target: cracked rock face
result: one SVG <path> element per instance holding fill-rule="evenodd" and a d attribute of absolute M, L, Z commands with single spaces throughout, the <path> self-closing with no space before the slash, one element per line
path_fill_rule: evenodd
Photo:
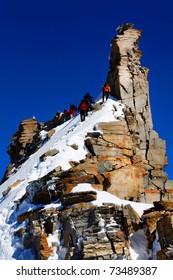
<path fill-rule="evenodd" d="M 8 150 L 9 156 L 10 154 L 11 163 L 15 163 L 18 161 L 22 160 L 26 155 L 27 146 L 31 145 L 33 143 L 33 139 L 34 137 L 38 132 L 39 131 L 38 124 L 37 120 L 34 118 L 30 119 L 27 119 L 22 121 L 20 124 L 18 128 L 18 130 L 11 138 L 12 143 L 9 147 Z"/>
<path fill-rule="evenodd" d="M 3 178 L 0 183 L 2 183 L 6 180 L 13 174 L 15 173 L 22 163 L 24 163 L 28 157 L 36 151 L 40 147 L 39 145 L 41 142 L 41 138 L 39 134 L 40 131 L 43 126 L 43 123 L 38 123 L 34 116 L 33 118 L 22 120 L 18 128 L 18 131 L 11 137 L 10 141 L 11 143 L 8 148 L 7 153 L 9 154 L 11 163 L 7 168 Z"/>
<path fill-rule="evenodd" d="M 44 260 L 48 259 L 52 255 L 53 250 L 56 251 L 59 259 L 61 258 L 62 252 L 64 252 L 64 259 L 104 260 L 119 259 L 131 259 L 129 248 L 130 242 L 130 234 L 139 227 L 141 221 L 138 215 L 132 208 L 127 206 L 124 208 L 114 204 L 99 206 L 94 206 L 90 204 L 82 203 L 78 203 L 72 207 L 57 211 L 53 208 L 41 209 L 21 214 L 18 218 L 18 222 L 21 223 L 25 220 L 28 220 L 27 227 L 15 233 L 15 234 L 23 238 L 23 245 L 26 249 L 33 248 L 36 258 Z M 51 239 L 48 243 L 48 238 L 52 235 L 56 235 L 59 242 L 55 244 Z"/>
<path fill-rule="evenodd" d="M 148 73 L 148 69 L 140 65 L 140 60 L 142 53 L 138 48 L 138 43 L 141 36 L 141 31 L 135 29 L 133 24 L 120 25 L 117 30 L 118 34 L 112 42 L 112 46 L 110 56 L 110 68 L 107 79 L 112 89 L 112 95 L 121 100 L 122 103 L 126 105 L 125 118 L 130 136 L 132 140 L 134 152 L 133 160 L 134 162 L 140 160 L 140 165 L 146 169 L 145 176 L 143 176 L 144 194 L 143 198 L 145 202 L 151 202 L 160 198 L 158 193 L 162 194 L 164 191 L 165 184 L 167 180 L 167 175 L 164 171 L 165 166 L 167 165 L 166 146 L 165 141 L 161 139 L 153 129 L 149 95 L 149 90 L 147 77 Z M 164 199 L 169 199 L 168 195 L 164 194 Z M 152 193 L 148 191 L 152 189 Z"/>
<path fill-rule="evenodd" d="M 156 239 L 158 240 L 160 245 L 160 249 L 157 253 L 157 259 L 162 260 L 173 260 L 173 202 L 161 201 L 156 201 L 158 202 L 154 202 L 154 207 L 151 208 L 145 211 L 144 210 L 143 219 L 146 226 L 146 234 L 148 241 L 148 248 L 151 249 L 153 245 L 153 243 Z"/>

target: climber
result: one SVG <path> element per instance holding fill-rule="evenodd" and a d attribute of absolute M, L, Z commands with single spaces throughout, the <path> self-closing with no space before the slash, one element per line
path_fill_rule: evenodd
<path fill-rule="evenodd" d="M 84 97 L 85 102 L 87 102 L 91 104 L 92 103 L 94 103 L 93 98 L 90 94 L 91 93 L 86 93 Z"/>
<path fill-rule="evenodd" d="M 70 110 L 64 109 L 63 118 L 64 116 L 64 122 L 65 122 L 71 119 L 71 117 Z"/>
<path fill-rule="evenodd" d="M 111 91 L 111 89 L 108 83 L 106 82 L 102 87 L 102 102 L 104 102 L 104 98 L 106 97 L 106 101 L 107 100 Z"/>
<path fill-rule="evenodd" d="M 86 93 L 83 99 L 84 99 L 84 100 L 88 106 L 87 113 L 86 111 L 86 115 L 88 115 L 88 111 L 92 111 L 93 109 L 92 104 L 94 103 L 93 98 L 90 94 L 91 93 Z"/>
<path fill-rule="evenodd" d="M 81 122 L 84 121 L 87 114 L 88 106 L 84 99 L 82 99 L 80 104 L 78 108 L 79 113 L 80 111 Z"/>
<path fill-rule="evenodd" d="M 76 111 L 77 111 L 77 107 L 73 104 L 70 104 L 70 109 L 69 110 L 71 117 L 75 117 Z"/>

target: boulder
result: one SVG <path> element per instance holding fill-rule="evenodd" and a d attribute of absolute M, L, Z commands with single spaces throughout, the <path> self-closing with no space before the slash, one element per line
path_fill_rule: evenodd
<path fill-rule="evenodd" d="M 60 152 L 56 149 L 51 149 L 53 150 L 50 150 L 45 153 L 40 157 L 40 161 L 44 161 L 47 157 L 51 157 L 56 155 Z"/>
<path fill-rule="evenodd" d="M 94 191 L 84 191 L 82 192 L 70 193 L 66 195 L 62 196 L 61 201 L 63 206 L 64 205 L 70 205 L 82 202 L 90 202 L 97 199 L 97 193 Z"/>

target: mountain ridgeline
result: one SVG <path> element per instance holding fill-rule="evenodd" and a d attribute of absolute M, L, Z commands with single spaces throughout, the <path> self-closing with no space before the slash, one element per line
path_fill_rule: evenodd
<path fill-rule="evenodd" d="M 140 64 L 142 53 L 138 48 L 138 43 L 141 36 L 141 31 L 134 28 L 134 24 L 123 24 L 117 28 L 117 36 L 112 40 L 109 60 L 111 64 L 106 79 L 111 88 L 111 95 L 117 99 L 114 103 L 112 113 L 115 117 L 117 112 L 121 107 L 123 114 L 118 116 L 114 121 L 101 121 L 96 124 L 93 130 L 87 131 L 84 141 L 84 146 L 87 151 L 86 156 L 82 160 L 69 162 L 70 166 L 66 171 L 59 165 L 39 178 L 27 183 L 24 194 L 15 202 L 16 208 L 17 223 L 21 225 L 24 221 L 28 222 L 14 233 L 26 249 L 32 250 L 34 259 L 50 259 L 52 254 L 56 251 L 57 258 L 70 259 L 131 259 L 130 245 L 131 241 L 130 237 L 132 233 L 143 230 L 148 241 L 148 250 L 151 252 L 157 237 L 160 247 L 156 253 L 155 259 L 173 259 L 173 254 L 170 250 L 173 240 L 173 181 L 169 180 L 164 169 L 167 164 L 166 147 L 165 141 L 161 139 L 153 127 L 149 96 L 149 89 L 147 77 L 148 69 Z M 17 132 L 12 137 L 8 151 L 11 161 L 2 180 L 0 188 L 6 183 L 6 187 L 3 193 L 4 201 L 13 189 L 20 186 L 24 180 L 22 178 L 7 184 L 8 180 L 15 174 L 28 159 L 52 139 L 58 126 L 63 125 L 63 114 L 59 113 L 53 119 L 43 123 L 38 122 L 35 118 L 28 119 L 21 122 Z M 97 206 L 91 203 L 97 199 L 97 191 L 103 191 L 113 195 L 123 200 L 136 202 L 154 204 L 150 208 L 144 211 L 141 217 L 130 204 L 124 206 L 111 203 L 106 203 Z M 60 153 L 59 149 L 53 148 L 43 153 L 38 160 L 43 163 L 48 157 L 52 158 Z M 95 102 L 92 107 L 92 115 L 104 109 L 104 102 Z M 90 184 L 93 189 L 75 192 L 71 191 L 79 184 Z M 34 206 L 32 210 L 22 212 L 22 204 L 27 201 Z M 48 237 L 55 234 L 59 235 L 59 243 L 48 241 Z M 70 146 L 75 150 L 79 149 L 78 143 L 74 143 Z M 58 200 L 62 206 L 58 208 L 52 206 Z M 153 259 L 150 252 L 147 259 Z"/>

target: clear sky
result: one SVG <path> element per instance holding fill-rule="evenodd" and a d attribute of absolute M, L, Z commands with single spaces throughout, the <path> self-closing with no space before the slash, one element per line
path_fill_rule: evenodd
<path fill-rule="evenodd" d="M 162 139 L 166 140 L 167 146 L 168 166 L 165 170 L 168 174 L 169 179 L 173 179 L 173 156 L 172 110 L 173 50 L 173 0 L 158 1 L 152 0 L 141 1 L 91 0 L 84 1 L 76 0 L 0 0 L 0 92 L 1 96 L 0 125 L 1 136 L 0 141 L 0 180 L 7 166 L 11 162 L 7 152 L 10 137 L 16 132 L 21 120 L 34 116 L 40 121 L 44 122 L 54 117 L 57 111 L 69 107 L 70 102 L 78 105 L 85 92 L 90 92 L 95 98 L 100 93 L 100 89 L 106 78 L 109 67 L 108 57 L 110 52 L 110 42 L 115 36 L 117 26 L 123 23 L 135 23 L 135 28 L 143 30 L 139 46 L 143 54 L 141 65 L 149 68 L 150 99 L 154 128 Z"/>

